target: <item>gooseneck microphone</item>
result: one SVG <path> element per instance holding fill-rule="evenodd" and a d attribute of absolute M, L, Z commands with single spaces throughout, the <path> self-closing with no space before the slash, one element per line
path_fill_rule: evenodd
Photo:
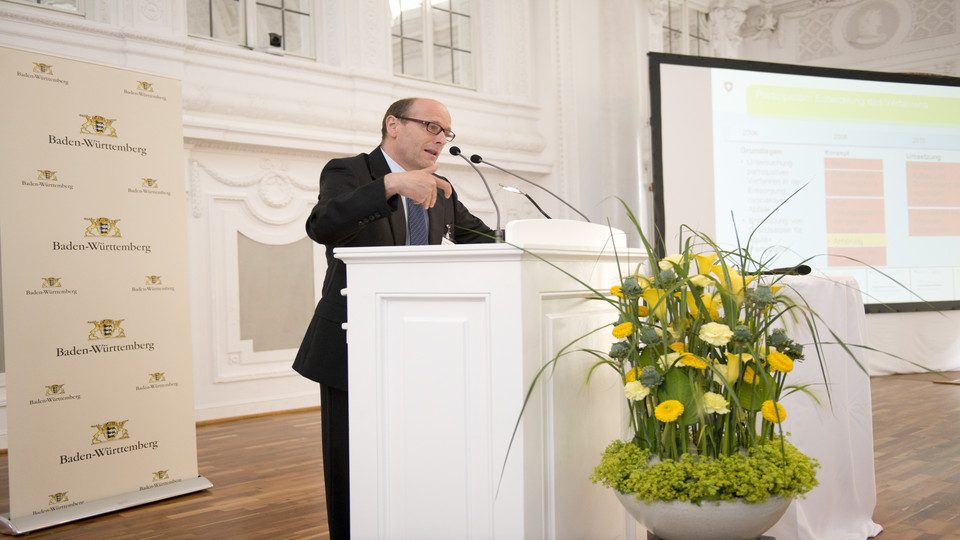
<path fill-rule="evenodd" d="M 588 222 L 592 222 L 588 217 L 578 210 L 565 200 L 560 197 L 546 188 L 532 181 L 522 177 L 510 171 L 484 160 L 481 156 L 475 154 L 470 157 L 470 162 L 475 163 L 483 163 L 526 182 L 546 192 L 581 216 Z M 451 148 L 452 153 L 453 148 Z"/>
<path fill-rule="evenodd" d="M 482 173 L 466 156 L 462 155 L 461 149 L 456 146 L 451 146 L 449 149 L 450 155 L 459 156 L 467 162 L 477 173 L 480 177 L 487 191 L 496 213 L 496 225 L 494 233 L 495 242 L 504 242 L 504 232 L 500 225 L 501 225 L 500 211 L 489 185 Z"/>
<path fill-rule="evenodd" d="M 761 275 L 807 275 L 811 273 L 811 267 L 804 264 L 794 266 L 790 267 L 778 268 L 761 271 L 758 273 Z"/>

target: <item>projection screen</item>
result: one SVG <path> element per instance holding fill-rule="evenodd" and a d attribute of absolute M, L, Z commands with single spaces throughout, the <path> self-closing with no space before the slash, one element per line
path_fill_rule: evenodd
<path fill-rule="evenodd" d="M 960 308 L 960 79 L 935 75 L 883 73 L 650 53 L 654 181 L 654 213 L 657 235 L 666 254 L 677 252 L 681 224 L 708 233 L 724 250 L 746 245 L 769 268 L 785 268 L 807 263 L 818 274 L 853 275 L 861 286 L 868 311 L 905 311 Z"/>

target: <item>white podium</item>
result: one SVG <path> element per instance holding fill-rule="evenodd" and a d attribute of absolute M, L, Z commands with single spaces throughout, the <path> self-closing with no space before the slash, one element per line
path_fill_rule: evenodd
<path fill-rule="evenodd" d="M 634 525 L 610 491 L 588 480 L 607 443 L 622 435 L 622 389 L 616 374 L 608 368 L 598 369 L 587 385 L 587 372 L 597 359 L 583 352 L 563 356 L 556 372 L 543 378 L 532 393 L 508 455 L 508 445 L 529 387 L 539 369 L 571 341 L 615 321 L 615 312 L 603 302 L 586 299 L 594 293 L 534 255 L 507 244 L 445 246 L 346 248 L 335 252 L 347 265 L 351 481 L 351 527 L 353 539 L 423 539 L 632 538 Z M 620 281 L 608 227 L 578 222 L 538 220 L 508 224 L 506 238 L 574 274 L 602 293 Z M 605 353 L 613 339 L 608 325 L 578 343 Z M 624 274 L 633 272 L 641 260 L 626 253 L 624 237 L 619 233 L 616 244 Z"/>

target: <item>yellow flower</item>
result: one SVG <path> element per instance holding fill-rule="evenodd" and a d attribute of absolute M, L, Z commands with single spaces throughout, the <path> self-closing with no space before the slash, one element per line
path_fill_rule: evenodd
<path fill-rule="evenodd" d="M 610 288 L 610 290 L 611 294 L 619 298 L 624 298 L 624 295 L 622 293 L 622 289 L 621 285 L 616 285 Z"/>
<path fill-rule="evenodd" d="M 744 276 L 736 270 L 731 268 L 727 268 L 727 273 L 729 277 L 729 282 L 724 274 L 724 266 L 720 265 L 716 265 L 712 267 L 712 271 L 719 279 L 724 288 L 734 295 L 741 295 L 743 288 L 750 284 L 757 276 Z"/>
<path fill-rule="evenodd" d="M 701 295 L 701 299 L 708 312 L 711 319 L 715 319 L 719 317 L 719 307 L 721 304 L 721 299 L 719 294 L 713 294 L 705 293 Z"/>
<path fill-rule="evenodd" d="M 676 343 L 672 343 L 667 347 L 670 349 L 675 352 L 681 353 L 685 351 L 686 349 L 686 345 L 682 342 L 674 342 Z"/>
<path fill-rule="evenodd" d="M 699 310 L 695 300 L 695 297 L 692 291 L 688 290 L 686 292 L 686 307 L 690 314 L 694 317 L 698 316 Z M 677 292 L 673 294 L 677 298 L 681 300 L 682 296 L 680 292 Z"/>
<path fill-rule="evenodd" d="M 779 403 L 775 403 L 771 400 L 766 400 L 761 406 L 761 415 L 769 422 L 774 423 L 783 422 L 786 417 L 786 412 L 783 406 Z"/>
<path fill-rule="evenodd" d="M 759 378 L 756 375 L 752 367 L 745 367 L 743 373 L 743 379 L 745 383 L 752 384 L 756 384 L 759 382 Z"/>
<path fill-rule="evenodd" d="M 640 317 L 645 317 L 649 316 L 650 312 L 648 307 L 644 305 L 638 305 L 637 308 L 637 316 Z"/>
<path fill-rule="evenodd" d="M 648 288 L 643 291 L 642 295 L 645 301 L 651 309 L 653 309 L 656 316 L 661 319 L 664 319 L 666 314 L 666 301 L 661 301 L 664 295 L 665 291 L 661 289 Z"/>
<path fill-rule="evenodd" d="M 696 356 L 691 353 L 684 353 L 680 356 L 679 361 L 683 364 L 693 368 L 702 370 L 707 368 L 706 362 L 702 359 Z"/>
<path fill-rule="evenodd" d="M 698 287 L 704 288 L 710 286 L 715 282 L 705 275 L 698 274 L 690 277 L 689 279 L 692 284 Z"/>
<path fill-rule="evenodd" d="M 748 353 L 732 353 L 728 352 L 724 354 L 729 360 L 736 359 L 743 362 L 753 362 L 754 360 L 753 356 Z"/>
<path fill-rule="evenodd" d="M 632 334 L 633 330 L 633 326 L 631 322 L 624 322 L 614 327 L 612 333 L 614 337 L 618 338 L 623 338 L 628 336 Z"/>
<path fill-rule="evenodd" d="M 718 256 L 715 252 L 714 254 L 704 255 L 694 255 L 697 262 L 699 274 L 704 276 L 710 273 L 713 267 L 713 263 L 717 258 Z"/>
<path fill-rule="evenodd" d="M 752 355 L 748 354 L 736 354 L 727 352 L 729 353 L 725 353 L 728 360 L 726 371 L 726 379 L 728 383 L 732 383 L 737 380 L 740 374 L 741 362 L 748 362 L 753 360 Z"/>
<path fill-rule="evenodd" d="M 672 254 L 658 261 L 658 266 L 662 271 L 671 270 L 674 268 L 674 264 L 679 265 L 683 262 L 683 256 L 680 254 Z"/>
<path fill-rule="evenodd" d="M 767 353 L 766 360 L 769 366 L 772 371 L 789 372 L 793 370 L 794 364 L 793 360 L 788 356 L 777 351 Z"/>
<path fill-rule="evenodd" d="M 632 381 L 625 384 L 624 391 L 626 398 L 635 401 L 640 401 L 646 398 L 651 390 L 638 381 Z"/>
<path fill-rule="evenodd" d="M 740 362 L 738 358 L 734 358 L 729 360 L 726 366 L 725 378 L 728 383 L 732 383 L 738 379 L 740 372 Z"/>
<path fill-rule="evenodd" d="M 722 346 L 727 344 L 733 335 L 733 331 L 725 324 L 713 322 L 710 322 L 703 325 L 700 330 L 698 337 L 702 340 L 716 346 Z"/>
<path fill-rule="evenodd" d="M 707 392 L 703 394 L 704 406 L 705 413 L 725 414 L 729 413 L 729 403 L 722 395 L 712 392 Z"/>
<path fill-rule="evenodd" d="M 635 381 L 638 379 L 641 373 L 641 369 L 638 367 L 636 367 L 627 372 L 624 377 L 624 382 L 627 383 Z"/>
<path fill-rule="evenodd" d="M 683 404 L 679 401 L 675 400 L 667 400 L 657 405 L 654 412 L 657 419 L 665 423 L 674 422 L 683 414 L 684 410 Z"/>

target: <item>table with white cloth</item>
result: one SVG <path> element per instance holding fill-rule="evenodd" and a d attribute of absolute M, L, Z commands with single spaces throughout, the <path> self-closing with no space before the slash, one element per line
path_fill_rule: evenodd
<path fill-rule="evenodd" d="M 804 346 L 805 361 L 797 362 L 787 381 L 792 385 L 809 383 L 820 400 L 820 405 L 801 391 L 782 399 L 788 417 L 783 426 L 790 441 L 802 452 L 817 459 L 821 466 L 817 475 L 820 484 L 803 499 L 794 501 L 780 521 L 766 534 L 780 540 L 854 540 L 876 536 L 883 528 L 871 519 L 876 502 L 870 378 L 837 341 L 855 345 L 864 344 L 865 318 L 862 299 L 856 280 L 851 277 L 788 276 L 778 283 L 788 286 L 781 294 L 787 294 L 800 304 L 807 304 L 819 315 L 817 330 L 822 347 L 822 365 L 827 377 L 829 393 L 823 383 L 823 376 L 811 333 L 804 321 L 786 323 L 790 337 Z M 851 346 L 850 350 L 862 365 L 865 356 L 863 349 Z"/>

